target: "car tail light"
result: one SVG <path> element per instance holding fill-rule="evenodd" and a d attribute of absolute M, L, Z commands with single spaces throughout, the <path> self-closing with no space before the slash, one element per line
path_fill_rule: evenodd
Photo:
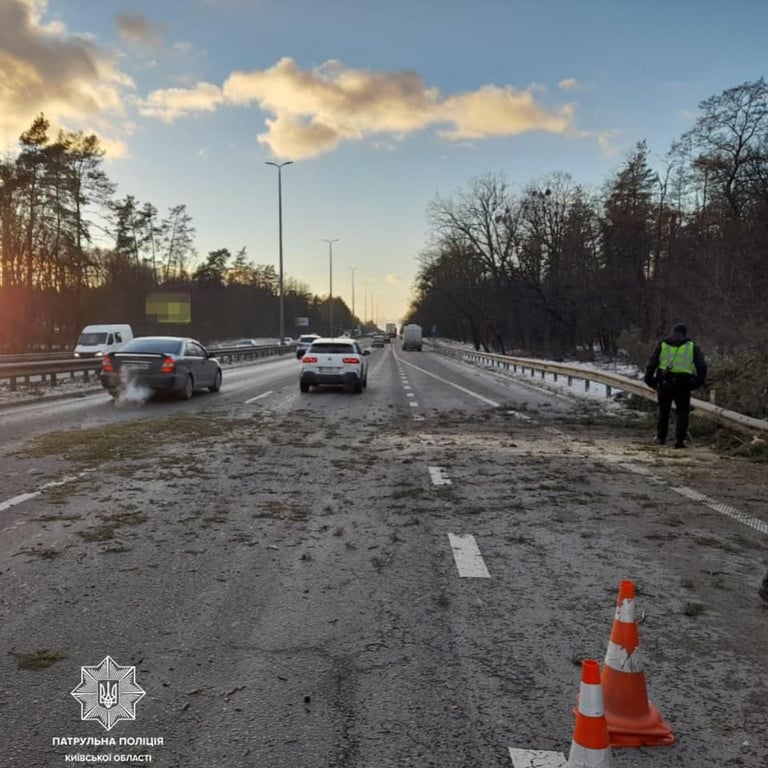
<path fill-rule="evenodd" d="M 104 373 L 114 373 L 114 367 L 110 358 L 105 356 L 102 361 L 101 371 Z"/>
<path fill-rule="evenodd" d="M 160 373 L 173 373 L 176 369 L 176 367 L 174 359 L 170 357 L 165 357 L 160 367 Z"/>
<path fill-rule="evenodd" d="M 355 357 L 346 357 L 341 360 L 345 364 L 359 364 L 360 362 L 359 358 Z"/>
<path fill-rule="evenodd" d="M 302 364 L 318 363 L 318 358 L 316 357 L 308 356 L 305 354 L 302 358 Z"/>

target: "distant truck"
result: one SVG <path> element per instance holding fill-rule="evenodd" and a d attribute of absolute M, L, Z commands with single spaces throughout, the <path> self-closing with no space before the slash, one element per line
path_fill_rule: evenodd
<path fill-rule="evenodd" d="M 391 338 L 397 337 L 397 325 L 394 323 L 386 323 L 386 334 Z"/>
<path fill-rule="evenodd" d="M 420 325 L 416 324 L 408 324 L 403 327 L 402 341 L 402 349 L 405 351 L 411 350 L 420 351 L 422 350 L 422 329 Z"/>
<path fill-rule="evenodd" d="M 119 350 L 122 346 L 133 338 L 132 326 L 125 324 L 101 324 L 86 326 L 81 333 L 74 351 L 74 358 L 85 358 L 102 357 L 111 352 Z"/>

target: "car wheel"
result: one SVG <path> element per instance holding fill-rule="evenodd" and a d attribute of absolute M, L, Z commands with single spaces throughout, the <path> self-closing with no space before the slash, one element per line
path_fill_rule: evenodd
<path fill-rule="evenodd" d="M 194 393 L 194 381 L 192 375 L 188 374 L 183 388 L 179 393 L 180 399 L 187 400 L 191 399 Z"/>
<path fill-rule="evenodd" d="M 220 370 L 218 370 L 215 377 L 214 384 L 208 388 L 211 393 L 216 393 L 220 391 L 221 386 L 222 382 L 222 374 Z"/>
<path fill-rule="evenodd" d="M 353 387 L 353 392 L 357 394 L 358 394 L 362 393 L 363 389 L 363 384 L 362 380 L 358 378 L 358 379 L 355 380 Z"/>
<path fill-rule="evenodd" d="M 108 392 L 111 397 L 116 399 L 119 395 L 119 390 L 115 388 L 110 388 L 109 387 Z"/>
<path fill-rule="evenodd" d="M 303 393 L 307 393 L 309 390 L 310 385 L 309 384 L 304 382 L 300 382 L 300 391 Z"/>

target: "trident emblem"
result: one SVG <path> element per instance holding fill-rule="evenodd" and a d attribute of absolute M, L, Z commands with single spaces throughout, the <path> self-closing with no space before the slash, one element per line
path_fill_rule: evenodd
<path fill-rule="evenodd" d="M 100 705 L 107 709 L 109 709 L 118 703 L 118 682 L 106 680 L 108 681 L 99 681 L 98 688 L 98 701 Z"/>
<path fill-rule="evenodd" d="M 116 663 L 111 656 L 106 656 L 97 666 L 82 666 L 80 684 L 70 693 L 81 705 L 81 720 L 95 720 L 107 731 L 111 730 L 120 720 L 136 720 L 136 704 L 145 696 L 145 692 L 135 681 L 136 670 L 134 666 L 122 666 Z"/>

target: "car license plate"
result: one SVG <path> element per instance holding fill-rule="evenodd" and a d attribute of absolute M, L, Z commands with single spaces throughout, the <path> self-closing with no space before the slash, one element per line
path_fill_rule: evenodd
<path fill-rule="evenodd" d="M 129 370 L 145 370 L 149 367 L 149 363 L 135 362 L 124 362 L 123 367 Z"/>
<path fill-rule="evenodd" d="M 334 373 L 338 372 L 342 369 L 338 367 L 320 366 L 318 370 L 322 373 Z"/>

